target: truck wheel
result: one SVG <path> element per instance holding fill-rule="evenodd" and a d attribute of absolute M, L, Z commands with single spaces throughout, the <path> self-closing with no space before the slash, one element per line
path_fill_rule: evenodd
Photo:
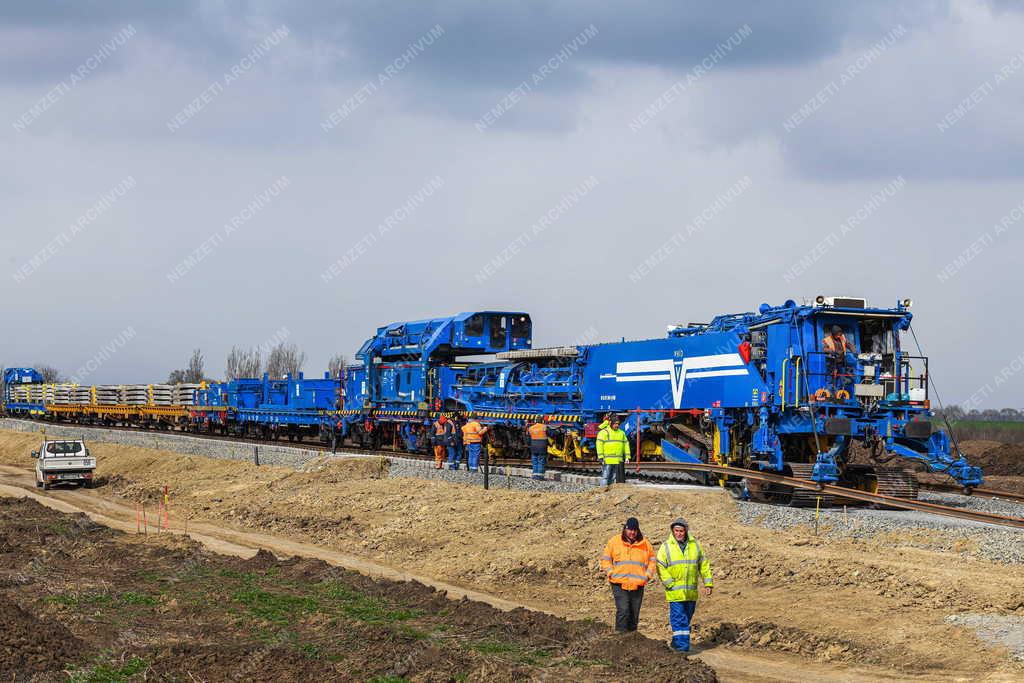
<path fill-rule="evenodd" d="M 37 488 L 42 488 L 43 484 L 43 483 L 37 480 L 36 480 L 35 484 Z"/>
<path fill-rule="evenodd" d="M 84 483 L 84 487 L 88 489 L 90 489 L 94 488 L 94 484 L 93 480 L 86 480 Z"/>
<path fill-rule="evenodd" d="M 46 491 L 50 490 L 50 484 L 46 482 L 42 482 L 41 486 L 44 491 Z"/>

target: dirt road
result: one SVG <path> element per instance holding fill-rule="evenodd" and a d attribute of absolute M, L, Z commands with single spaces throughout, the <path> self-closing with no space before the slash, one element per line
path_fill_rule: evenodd
<path fill-rule="evenodd" d="M 189 517 L 189 531 L 231 553 L 264 546 L 276 553 L 306 555 L 368 571 L 392 571 L 453 590 L 469 590 L 504 608 L 514 603 L 574 618 L 610 619 L 610 597 L 593 569 L 597 553 L 625 516 L 637 515 L 654 541 L 660 540 L 660 526 L 681 513 L 690 517 L 716 565 L 716 595 L 698 607 L 697 656 L 715 667 L 724 680 L 751 681 L 776 680 L 1019 680 L 1024 669 L 1008 660 L 1003 649 L 986 647 L 969 632 L 945 623 L 945 616 L 965 611 L 996 614 L 1024 614 L 1024 590 L 1018 569 L 959 555 L 901 546 L 901 535 L 849 540 L 814 537 L 808 529 L 778 532 L 738 524 L 733 503 L 726 496 L 642 490 L 624 487 L 572 495 L 490 491 L 419 480 L 383 479 L 374 463 L 326 462 L 313 473 L 209 460 L 140 449 L 95 444 L 108 485 L 94 491 L 53 491 L 46 499 L 75 506 L 135 530 L 135 501 L 155 502 L 164 483 L 171 486 L 175 525 Z M 34 437 L 0 433 L 0 460 L 18 466 L 0 471 L 0 482 L 35 495 L 24 460 Z M 654 638 L 665 639 L 664 604 L 658 588 L 649 590 L 640 629 Z"/>

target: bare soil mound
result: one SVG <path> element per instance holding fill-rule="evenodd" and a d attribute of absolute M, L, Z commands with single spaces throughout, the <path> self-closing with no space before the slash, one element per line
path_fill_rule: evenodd
<path fill-rule="evenodd" d="M 67 670 L 75 680 L 231 680 L 262 681 L 307 680 L 514 681 L 536 679 L 606 681 L 631 680 L 712 682 L 718 679 L 708 665 L 671 653 L 664 644 L 636 634 L 625 640 L 601 623 L 573 621 L 522 609 L 506 612 L 469 600 L 453 601 L 425 585 L 373 579 L 309 559 L 279 560 L 265 550 L 246 560 L 212 555 L 190 540 L 165 535 L 135 536 L 99 527 L 81 516 L 60 514 L 27 499 L 0 499 L 0 620 L 0 678 L 49 680 Z"/>
<path fill-rule="evenodd" d="M 0 594 L 0 622 L 3 626 L 0 630 L 0 672 L 7 674 L 24 674 L 28 672 L 39 674 L 56 674 L 62 671 L 66 663 L 78 657 L 82 649 L 82 643 L 60 624 L 45 618 L 39 618 L 24 610 L 5 595 Z"/>
<path fill-rule="evenodd" d="M 966 441 L 962 446 L 972 464 L 982 468 L 986 476 L 1024 476 L 1024 445 L 1004 443 L 983 442 L 989 447 L 982 449 L 971 448 L 976 444 Z"/>

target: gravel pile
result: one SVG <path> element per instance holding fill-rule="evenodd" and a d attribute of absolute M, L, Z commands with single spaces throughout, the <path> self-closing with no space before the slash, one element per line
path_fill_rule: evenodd
<path fill-rule="evenodd" d="M 1024 661 L 1024 617 L 980 614 L 959 614 L 946 617 L 946 622 L 972 629 L 980 639 L 991 645 L 1004 646 L 1009 650 L 1012 658 L 1018 661 Z"/>
<path fill-rule="evenodd" d="M 860 538 L 909 531 L 936 531 L 941 533 L 923 534 L 918 540 L 912 535 L 901 535 L 900 544 L 910 546 L 972 554 L 1001 563 L 1024 564 L 1024 531 L 953 518 L 945 518 L 930 514 L 911 511 L 877 510 L 850 507 L 845 514 L 842 508 L 821 510 L 818 533 L 837 537 Z M 780 530 L 798 527 L 813 528 L 815 523 L 815 509 L 794 508 L 747 502 L 737 502 L 742 523 Z"/>
<path fill-rule="evenodd" d="M 489 486 L 493 489 L 512 489 L 526 491 L 537 491 L 567 493 L 575 493 L 591 489 L 600 484 L 597 478 L 574 475 L 566 476 L 567 481 L 554 480 L 549 478 L 557 475 L 550 472 L 546 481 L 536 481 L 527 476 L 516 475 L 510 476 L 503 472 L 492 469 L 489 480 Z M 389 477 L 408 477 L 437 480 L 483 487 L 483 472 L 472 473 L 464 469 L 456 470 L 448 470 L 446 465 L 442 470 L 434 469 L 433 463 L 395 458 L 390 458 Z"/>

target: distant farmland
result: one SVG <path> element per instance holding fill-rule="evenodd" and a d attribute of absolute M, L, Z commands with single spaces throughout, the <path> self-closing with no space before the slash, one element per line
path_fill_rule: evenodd
<path fill-rule="evenodd" d="M 1024 422 L 1016 421 L 955 420 L 951 423 L 956 437 L 961 440 L 988 440 L 1012 443 L 1024 443 Z"/>

